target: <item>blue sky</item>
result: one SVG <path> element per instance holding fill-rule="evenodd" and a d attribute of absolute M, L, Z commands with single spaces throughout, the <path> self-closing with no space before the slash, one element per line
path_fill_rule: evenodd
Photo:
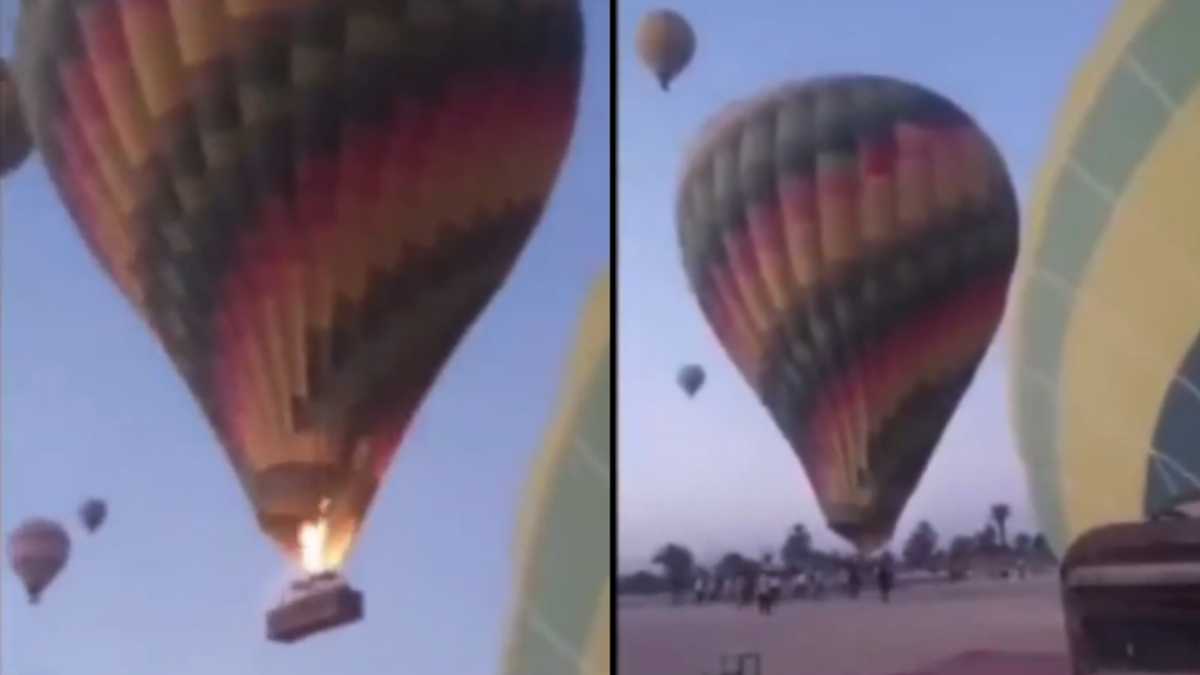
<path fill-rule="evenodd" d="M 201 415 L 156 343 L 86 252 L 36 158 L 3 183 L 2 371 L 0 503 L 5 534 L 30 515 L 61 519 L 69 525 L 75 550 L 67 567 L 36 608 L 28 607 L 16 578 L 6 569 L 0 577 L 0 671 L 31 675 L 110 673 L 125 675 L 315 675 L 402 672 L 498 673 L 510 606 L 512 539 L 524 480 L 550 415 L 586 291 L 610 259 L 610 23 L 608 2 L 587 0 L 586 80 L 574 144 L 543 224 L 506 287 L 470 333 L 423 407 L 371 512 L 347 575 L 367 595 L 366 621 L 285 648 L 265 641 L 264 615 L 288 579 L 283 560 L 257 528 L 247 502 Z M 76 506 L 90 494 L 110 500 L 110 520 L 97 535 L 86 536 L 75 519 Z"/>
<path fill-rule="evenodd" d="M 756 397 L 734 369 L 702 317 L 682 273 L 675 233 L 674 192 L 686 145 L 706 119 L 726 103 L 787 80 L 840 72 L 861 72 L 895 76 L 929 86 L 959 103 L 989 132 L 1005 156 L 1024 207 L 1052 129 L 1053 119 L 1076 67 L 1097 38 L 1115 3 L 1110 0 L 1018 0 L 996 3 L 931 0 L 909 2 L 730 0 L 621 0 L 618 30 L 623 46 L 618 55 L 619 279 L 619 550 L 622 569 L 643 567 L 658 546 L 671 539 L 691 546 L 706 563 L 733 547 L 752 554 L 780 545 L 790 523 L 805 522 L 822 546 L 837 542 L 825 528 L 803 471 Z M 905 537 L 919 519 L 928 518 L 946 535 L 980 527 L 991 502 L 1006 501 L 1015 507 L 1009 530 L 1032 528 L 1034 523 L 1008 417 L 1005 335 L 987 357 L 898 527 L 898 538 Z M 698 36 L 698 52 L 690 68 L 664 96 L 641 66 L 631 45 L 637 24 L 645 12 L 659 6 L 670 6 L 686 14 Z M 692 361 L 705 364 L 710 380 L 695 400 L 687 402 L 674 383 L 677 366 Z"/>

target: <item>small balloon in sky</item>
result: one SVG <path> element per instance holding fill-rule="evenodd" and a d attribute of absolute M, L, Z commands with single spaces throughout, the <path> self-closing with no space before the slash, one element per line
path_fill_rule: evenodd
<path fill-rule="evenodd" d="M 56 522 L 41 518 L 33 518 L 22 523 L 8 538 L 8 551 L 11 566 L 25 587 L 31 604 L 38 604 L 43 592 L 58 575 L 66 564 L 70 553 L 70 539 L 64 528 Z"/>
<path fill-rule="evenodd" d="M 95 532 L 104 522 L 107 516 L 108 510 L 107 504 L 104 500 L 93 498 L 85 501 L 81 506 L 79 510 L 80 519 L 89 533 Z"/>
<path fill-rule="evenodd" d="M 673 80 L 681 74 L 691 61 L 696 47 L 696 39 L 693 29 L 684 17 L 675 11 L 667 9 L 660 9 L 651 12 L 644 16 L 637 30 L 636 45 L 639 56 L 655 77 L 663 91 L 667 91 Z"/>
<path fill-rule="evenodd" d="M 696 364 L 689 364 L 680 368 L 677 377 L 678 383 L 689 398 L 693 397 L 704 384 L 706 377 L 704 369 L 700 366 Z"/>

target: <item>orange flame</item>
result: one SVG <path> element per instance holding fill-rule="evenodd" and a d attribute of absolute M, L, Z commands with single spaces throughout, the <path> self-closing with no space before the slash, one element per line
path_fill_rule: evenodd
<path fill-rule="evenodd" d="M 328 548 L 328 520 L 325 514 L 328 508 L 329 500 L 325 499 L 321 501 L 320 510 L 321 515 L 314 521 L 307 521 L 301 524 L 298 534 L 301 557 L 301 565 L 308 574 L 317 574 L 332 569 L 334 565 L 330 558 Z"/>

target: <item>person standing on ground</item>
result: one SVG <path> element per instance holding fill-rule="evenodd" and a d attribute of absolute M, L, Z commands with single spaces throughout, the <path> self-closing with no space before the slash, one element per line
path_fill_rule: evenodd
<path fill-rule="evenodd" d="M 894 572 L 893 567 L 889 558 L 885 557 L 879 561 L 877 573 L 877 581 L 881 598 L 884 603 L 890 602 L 890 594 L 894 584 Z"/>
<path fill-rule="evenodd" d="M 758 608 L 760 612 L 765 615 L 770 615 L 771 606 L 771 579 L 769 574 L 760 574 L 758 581 L 757 594 Z"/>
<path fill-rule="evenodd" d="M 758 581 L 757 576 L 753 573 L 748 572 L 743 576 L 740 588 L 741 592 L 741 601 L 740 606 L 748 606 L 753 603 Z"/>
<path fill-rule="evenodd" d="M 848 563 L 847 572 L 847 584 L 848 594 L 852 599 L 856 599 L 860 593 L 862 581 L 858 565 L 853 561 Z"/>

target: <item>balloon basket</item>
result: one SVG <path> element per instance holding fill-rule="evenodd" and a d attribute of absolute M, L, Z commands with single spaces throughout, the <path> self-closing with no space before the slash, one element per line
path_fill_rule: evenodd
<path fill-rule="evenodd" d="M 1200 593 L 1200 519 L 1181 519 L 1103 525 L 1083 533 L 1069 546 L 1060 566 L 1061 592 L 1069 650 L 1077 673 L 1110 672 L 1200 673 Z"/>
<path fill-rule="evenodd" d="M 314 634 L 359 621 L 365 615 L 363 594 L 351 588 L 343 579 L 332 573 L 323 573 L 293 582 L 290 587 L 291 595 L 267 614 L 267 637 L 273 642 L 292 643 Z"/>

